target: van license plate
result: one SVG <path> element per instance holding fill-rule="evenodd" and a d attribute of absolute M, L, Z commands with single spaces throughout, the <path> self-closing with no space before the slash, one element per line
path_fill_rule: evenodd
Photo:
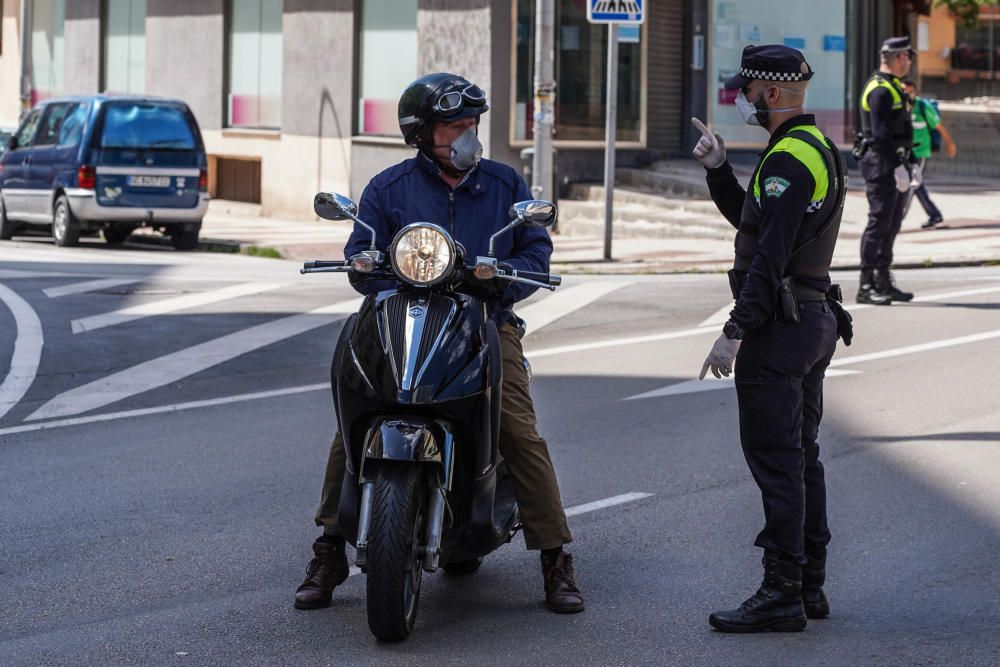
<path fill-rule="evenodd" d="M 170 187 L 171 183 L 171 177 L 167 176 L 150 176 L 139 175 L 128 177 L 128 185 L 136 187 L 154 187 L 163 188 Z"/>

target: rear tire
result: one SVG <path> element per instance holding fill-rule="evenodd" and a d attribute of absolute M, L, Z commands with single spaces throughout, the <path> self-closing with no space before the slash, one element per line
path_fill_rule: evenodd
<path fill-rule="evenodd" d="M 465 576 L 473 574 L 478 571 L 483 561 L 483 556 L 471 559 L 449 563 L 443 566 L 444 571 L 449 575 L 454 576 Z"/>
<path fill-rule="evenodd" d="M 369 627 L 374 636 L 382 641 L 395 642 L 406 639 L 413 630 L 417 613 L 422 577 L 421 557 L 418 551 L 424 536 L 424 505 L 425 491 L 422 470 L 418 465 L 383 461 L 375 477 L 373 508 L 367 554 L 367 614 Z"/>
<path fill-rule="evenodd" d="M 11 240 L 14 235 L 18 230 L 18 226 L 7 219 L 5 208 L 1 197 L 0 199 L 0 240 Z"/>
<path fill-rule="evenodd" d="M 102 236 L 107 244 L 114 246 L 120 245 L 125 242 L 132 232 L 133 228 L 126 226 L 121 226 L 107 225 L 102 231 Z"/>
<path fill-rule="evenodd" d="M 179 228 L 170 235 L 172 245 L 176 250 L 189 251 L 196 249 L 199 242 L 200 228 L 195 228 L 187 231 L 183 228 Z"/>
<path fill-rule="evenodd" d="M 55 245 L 61 247 L 72 247 L 78 244 L 81 231 L 79 224 L 72 212 L 65 195 L 60 195 L 55 202 L 53 209 L 53 220 L 52 233 Z"/>

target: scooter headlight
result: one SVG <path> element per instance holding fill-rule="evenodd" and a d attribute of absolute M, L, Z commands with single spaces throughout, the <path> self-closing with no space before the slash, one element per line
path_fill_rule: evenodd
<path fill-rule="evenodd" d="M 441 281 L 451 273 L 456 260 L 456 251 L 454 242 L 449 234 L 439 226 L 430 223 L 418 222 L 407 226 L 398 233 L 393 242 L 390 254 L 395 271 L 404 281 L 417 286 L 429 286 Z"/>

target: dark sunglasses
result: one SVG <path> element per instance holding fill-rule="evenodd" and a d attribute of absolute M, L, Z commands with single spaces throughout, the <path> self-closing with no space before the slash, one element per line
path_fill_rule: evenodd
<path fill-rule="evenodd" d="M 443 116 L 447 116 L 456 114 L 462 110 L 466 104 L 473 107 L 485 105 L 486 99 L 486 93 L 475 84 L 471 84 L 462 89 L 451 91 L 441 95 L 432 107 L 432 110 Z"/>

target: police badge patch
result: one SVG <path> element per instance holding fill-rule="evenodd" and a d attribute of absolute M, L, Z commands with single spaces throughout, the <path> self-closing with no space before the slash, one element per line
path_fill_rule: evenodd
<path fill-rule="evenodd" d="M 781 177 L 773 176 L 765 179 L 763 186 L 763 189 L 766 196 L 778 198 L 783 194 L 790 184 L 791 183 L 787 180 Z"/>

